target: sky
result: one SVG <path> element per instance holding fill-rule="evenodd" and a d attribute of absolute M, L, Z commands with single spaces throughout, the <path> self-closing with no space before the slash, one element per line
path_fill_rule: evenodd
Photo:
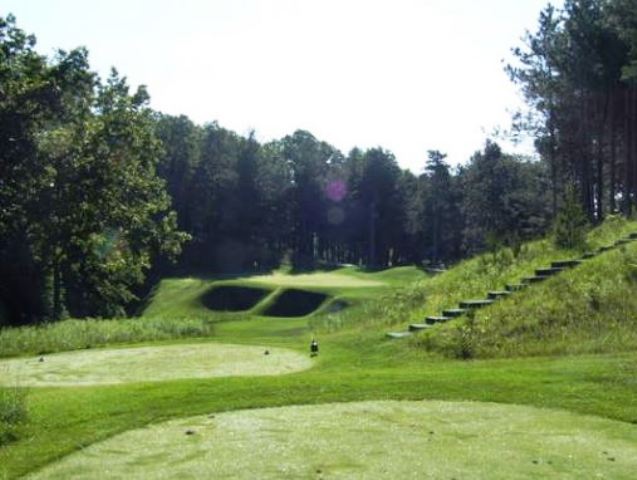
<path fill-rule="evenodd" d="M 153 108 L 168 114 L 184 114 L 199 124 L 214 121 L 245 136 L 254 129 L 259 140 L 268 141 L 304 129 L 346 153 L 355 146 L 365 149 L 380 146 L 393 152 L 401 166 L 421 173 L 429 149 L 444 151 L 452 165 L 466 162 L 496 128 L 509 128 L 511 112 L 524 105 L 518 90 L 502 69 L 511 60 L 510 48 L 521 45 L 525 30 L 533 31 L 546 0 L 128 0 L 91 1 L 81 0 L 2 0 L 0 15 L 15 14 L 19 28 L 36 35 L 40 52 L 51 56 L 57 48 L 87 47 L 92 68 L 105 77 L 113 66 L 134 86 L 147 85 Z M 500 138 L 505 151 L 532 154 L 531 141 L 515 146 Z"/>

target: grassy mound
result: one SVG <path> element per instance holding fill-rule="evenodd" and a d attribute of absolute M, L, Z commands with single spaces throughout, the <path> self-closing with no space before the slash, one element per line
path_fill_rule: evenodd
<path fill-rule="evenodd" d="M 203 295 L 201 300 L 204 305 L 211 310 L 224 311 L 244 311 L 249 310 L 268 295 L 269 291 L 261 288 L 247 287 L 228 285 L 223 285 L 210 290 Z"/>
<path fill-rule="evenodd" d="M 128 432 L 84 449 L 40 471 L 29 478 L 211 478 L 416 478 L 529 479 L 541 478 L 572 479 L 603 477 L 617 479 L 632 478 L 637 468 L 637 431 L 627 424 L 564 412 L 517 406 L 470 402 L 382 402 L 301 406 L 233 412 L 179 420 Z"/>
<path fill-rule="evenodd" d="M 321 293 L 295 289 L 288 289 L 279 294 L 274 301 L 263 313 L 262 315 L 278 317 L 299 317 L 309 315 L 318 309 L 328 297 L 325 294 Z"/>
<path fill-rule="evenodd" d="M 437 328 L 419 337 L 416 342 L 430 349 L 442 352 L 448 355 L 480 357 L 494 357 L 614 352 L 633 350 L 637 347 L 637 244 L 632 243 L 587 261 L 579 267 L 564 272 L 528 289 L 524 292 L 499 301 L 487 309 L 478 311 L 470 317 Z"/>
<path fill-rule="evenodd" d="M 532 276 L 536 269 L 548 266 L 555 261 L 580 257 L 583 252 L 560 249 L 555 246 L 551 238 L 523 244 L 519 252 L 514 252 L 510 249 L 503 249 L 493 253 L 486 253 L 460 263 L 453 268 L 422 283 L 422 308 L 413 311 L 409 319 L 411 323 L 430 315 L 439 315 L 443 310 L 456 307 L 463 300 L 485 298 L 488 291 L 501 290 L 508 284 L 518 284 L 523 277 Z M 608 221 L 591 231 L 587 237 L 587 249 L 593 250 L 612 244 L 615 240 L 637 230 L 637 222 L 631 222 L 619 217 L 613 217 Z"/>

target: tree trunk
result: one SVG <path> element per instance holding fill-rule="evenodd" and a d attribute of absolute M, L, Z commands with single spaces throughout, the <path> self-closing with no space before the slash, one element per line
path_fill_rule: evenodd
<path fill-rule="evenodd" d="M 609 175 L 609 206 L 611 213 L 615 213 L 616 209 L 615 194 L 615 190 L 616 174 L 615 170 L 616 162 L 616 138 L 615 125 L 616 117 L 615 119 L 616 111 L 617 89 L 614 89 L 610 106 L 610 130 L 609 134 L 610 138 L 610 152 Z"/>
<path fill-rule="evenodd" d="M 630 215 L 632 211 L 632 165 L 632 155 L 633 151 L 632 144 L 632 112 L 631 89 L 626 87 L 625 94 L 625 112 L 624 131 L 625 137 L 624 141 L 625 151 L 625 158 L 624 203 L 624 212 L 626 215 Z"/>

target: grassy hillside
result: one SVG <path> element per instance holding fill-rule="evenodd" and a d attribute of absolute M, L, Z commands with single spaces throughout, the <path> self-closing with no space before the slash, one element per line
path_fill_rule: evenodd
<path fill-rule="evenodd" d="M 473 357 L 499 357 L 527 355 L 545 355 L 614 352 L 637 349 L 637 245 L 632 243 L 587 261 L 583 264 L 529 288 L 523 293 L 506 298 L 487 308 L 476 311 L 474 315 L 435 328 L 416 339 L 415 344 L 450 355 L 458 355 L 461 350 Z"/>

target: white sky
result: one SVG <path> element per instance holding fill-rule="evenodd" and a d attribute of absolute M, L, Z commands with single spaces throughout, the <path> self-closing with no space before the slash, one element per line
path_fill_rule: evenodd
<path fill-rule="evenodd" d="M 223 126 L 245 135 L 252 128 L 264 142 L 303 128 L 347 153 L 354 145 L 363 148 L 380 146 L 393 151 L 402 167 L 421 172 L 428 148 L 445 151 L 451 164 L 464 163 L 496 126 L 509 127 L 510 111 L 522 104 L 516 88 L 504 74 L 502 60 L 510 59 L 510 48 L 518 45 L 526 29 L 535 30 L 538 16 L 547 0 L 116 0 L 102 1 L 72 0 L 3 0 L 0 15 L 15 13 L 19 27 L 36 35 L 41 53 L 50 54 L 57 48 L 88 47 L 92 67 L 104 76 L 113 65 L 134 85 L 147 84 L 153 108 L 171 114 L 185 114 L 198 123 L 216 120 Z M 505 150 L 514 151 L 504 141 Z"/>

